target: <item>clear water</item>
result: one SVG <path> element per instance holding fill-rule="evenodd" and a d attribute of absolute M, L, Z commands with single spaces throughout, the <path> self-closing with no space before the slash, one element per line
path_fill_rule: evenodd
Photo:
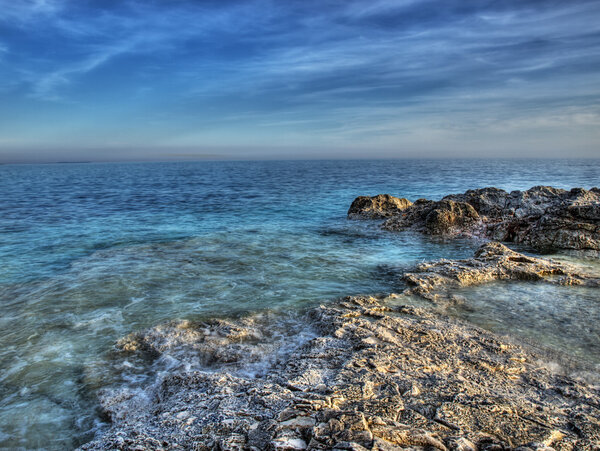
<path fill-rule="evenodd" d="M 524 282 L 496 283 L 467 288 L 457 291 L 458 295 L 464 298 L 464 302 L 451 307 L 447 312 L 500 334 L 507 334 L 553 351 L 563 353 L 565 359 L 573 358 L 590 363 L 600 371 L 600 290 L 596 288 L 582 287 L 571 287 Z"/>
<path fill-rule="evenodd" d="M 98 390 L 115 383 L 113 343 L 127 333 L 173 319 L 231 316 L 264 310 L 294 311 L 347 294 L 399 291 L 398 271 L 424 259 L 470 257 L 478 242 L 432 239 L 409 233 L 390 233 L 379 230 L 375 222 L 346 221 L 346 210 L 356 195 L 389 193 L 414 200 L 421 197 L 435 198 L 477 187 L 494 186 L 510 190 L 545 184 L 566 188 L 577 186 L 590 188 L 600 181 L 600 161 L 456 160 L 221 162 L 178 163 L 17 165 L 0 165 L 0 447 L 70 449 L 90 439 L 103 425 L 96 411 Z M 535 331 L 544 327 L 532 313 L 523 326 Z M 487 314 L 505 317 L 504 306 Z M 591 346 L 588 339 L 579 341 L 582 348 Z M 597 334 L 598 322 L 588 325 Z M 545 332 L 536 339 L 548 340 Z M 573 297 L 565 291 L 566 303 Z M 528 298 L 535 299 L 536 287 Z"/>

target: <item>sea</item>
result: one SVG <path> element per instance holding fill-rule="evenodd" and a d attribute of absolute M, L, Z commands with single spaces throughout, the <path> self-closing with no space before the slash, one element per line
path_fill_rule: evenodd
<path fill-rule="evenodd" d="M 402 292 L 401 272 L 420 262 L 437 258 L 468 258 L 482 242 L 472 239 L 444 239 L 407 232 L 382 231 L 379 221 L 347 220 L 346 213 L 355 196 L 385 193 L 414 200 L 421 198 L 439 199 L 445 195 L 488 186 L 520 191 L 538 185 L 591 188 L 600 185 L 600 160 L 431 160 L 223 161 L 151 163 L 91 163 L 0 166 L 0 449 L 72 449 L 94 438 L 109 426 L 97 399 L 102 392 L 124 386 L 147 391 L 161 371 L 187 370 L 171 361 L 132 363 L 116 351 L 116 341 L 130 333 L 175 320 L 201 321 L 210 318 L 236 318 L 263 312 L 288 317 L 345 295 Z M 493 331 L 522 339 L 545 350 L 566 354 L 600 371 L 600 290 L 523 282 L 515 284 L 492 284 L 464 291 L 465 304 L 447 313 Z M 598 253 L 556 252 L 546 256 L 578 264 L 600 273 Z"/>

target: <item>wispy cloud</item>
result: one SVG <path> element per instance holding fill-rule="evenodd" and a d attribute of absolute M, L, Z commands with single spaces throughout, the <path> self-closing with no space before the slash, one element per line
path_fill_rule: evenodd
<path fill-rule="evenodd" d="M 57 93 L 74 78 L 85 74 L 109 62 L 114 58 L 125 54 L 136 55 L 151 55 L 168 57 L 168 53 L 181 51 L 178 47 L 187 41 L 196 39 L 204 45 L 210 45 L 214 35 L 221 36 L 237 32 L 252 25 L 257 26 L 258 18 L 265 19 L 265 14 L 252 5 L 240 5 L 232 7 L 204 8 L 193 3 L 167 8 L 144 2 L 124 2 L 119 9 L 102 11 L 97 14 L 92 10 L 74 14 L 62 1 L 38 0 L 17 7 L 10 7 L 7 16 L 13 18 L 20 25 L 33 21 L 48 21 L 43 24 L 55 33 L 54 40 L 62 46 L 55 59 L 51 60 L 32 55 L 30 61 L 24 60 L 20 72 L 25 74 L 25 81 L 31 84 L 31 96 L 46 100 L 57 100 L 62 98 Z"/>
<path fill-rule="evenodd" d="M 51 20 L 55 17 L 65 8 L 67 0 L 22 0 L 18 1 L 4 0 L 0 0 L 0 25 L 2 23 L 20 27 L 25 26 L 33 22 L 41 20 Z"/>
<path fill-rule="evenodd" d="M 593 102 L 600 97 L 600 4 L 595 1 L 556 2 L 549 0 L 526 1 L 392 0 L 321 2 L 280 2 L 272 0 L 173 2 L 131 0 L 121 2 L 58 0 L 0 1 L 0 26 L 4 32 L 0 47 L 0 69 L 17 98 L 51 104 L 97 103 L 96 114 L 117 117 L 126 109 L 139 115 L 132 125 L 142 132 L 146 120 L 163 128 L 163 142 L 173 142 L 177 136 L 189 136 L 189 142 L 209 130 L 221 130 L 221 139 L 228 140 L 226 130 L 241 124 L 248 129 L 298 136 L 303 133 L 337 143 L 376 140 L 392 145 L 418 129 L 439 133 L 496 133 L 500 130 L 568 126 L 588 130 L 598 117 Z M 101 126 L 112 131 L 120 128 L 118 122 L 101 125 L 89 118 L 88 135 Z M 99 96 L 98 92 L 118 92 L 118 98 Z"/>

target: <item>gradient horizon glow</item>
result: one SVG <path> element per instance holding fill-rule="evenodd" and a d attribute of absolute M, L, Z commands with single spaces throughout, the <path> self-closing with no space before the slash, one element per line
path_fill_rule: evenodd
<path fill-rule="evenodd" d="M 0 0 L 0 162 L 228 159 L 459 157 L 599 157 L 600 137 L 600 1 L 474 1 L 466 0 L 278 1 L 264 0 L 230 1 Z"/>

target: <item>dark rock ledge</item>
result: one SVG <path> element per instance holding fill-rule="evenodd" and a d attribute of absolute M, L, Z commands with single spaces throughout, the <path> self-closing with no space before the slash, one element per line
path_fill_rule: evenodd
<path fill-rule="evenodd" d="M 158 355 L 174 347 L 182 347 L 211 366 L 210 371 L 174 371 L 161 377 L 145 403 L 134 406 L 130 392 L 107 393 L 102 402 L 114 425 L 106 434 L 81 449 L 293 450 L 297 449 L 410 450 L 597 450 L 600 439 L 600 387 L 546 369 L 534 351 L 504 340 L 479 328 L 454 321 L 431 310 L 398 304 L 403 296 L 418 294 L 434 300 L 450 296 L 453 287 L 499 279 L 547 280 L 551 283 L 598 285 L 598 280 L 578 272 L 574 267 L 522 255 L 494 242 L 480 247 L 473 259 L 453 262 L 446 260 L 421 265 L 405 277 L 410 286 L 406 295 L 396 295 L 394 302 L 367 296 L 350 297 L 309 311 L 303 320 L 315 337 L 278 358 L 263 357 L 268 364 L 261 376 L 249 376 L 241 370 L 246 356 L 255 362 L 257 354 L 277 352 L 265 348 L 261 340 L 265 326 L 249 318 L 238 321 L 169 324 L 127 337 L 119 343 L 124 352 Z"/>
<path fill-rule="evenodd" d="M 438 201 L 420 199 L 411 204 L 405 199 L 399 199 L 389 195 L 379 195 L 371 198 L 362 196 L 353 201 L 347 216 L 352 219 L 388 218 L 382 228 L 389 230 L 410 229 L 433 235 L 460 235 L 477 236 L 500 241 L 522 243 L 541 249 L 563 248 L 600 250 L 600 188 L 587 189 L 575 188 L 568 191 L 546 186 L 537 186 L 525 191 L 508 192 L 495 188 L 470 190 L 462 194 L 449 195 Z"/>

